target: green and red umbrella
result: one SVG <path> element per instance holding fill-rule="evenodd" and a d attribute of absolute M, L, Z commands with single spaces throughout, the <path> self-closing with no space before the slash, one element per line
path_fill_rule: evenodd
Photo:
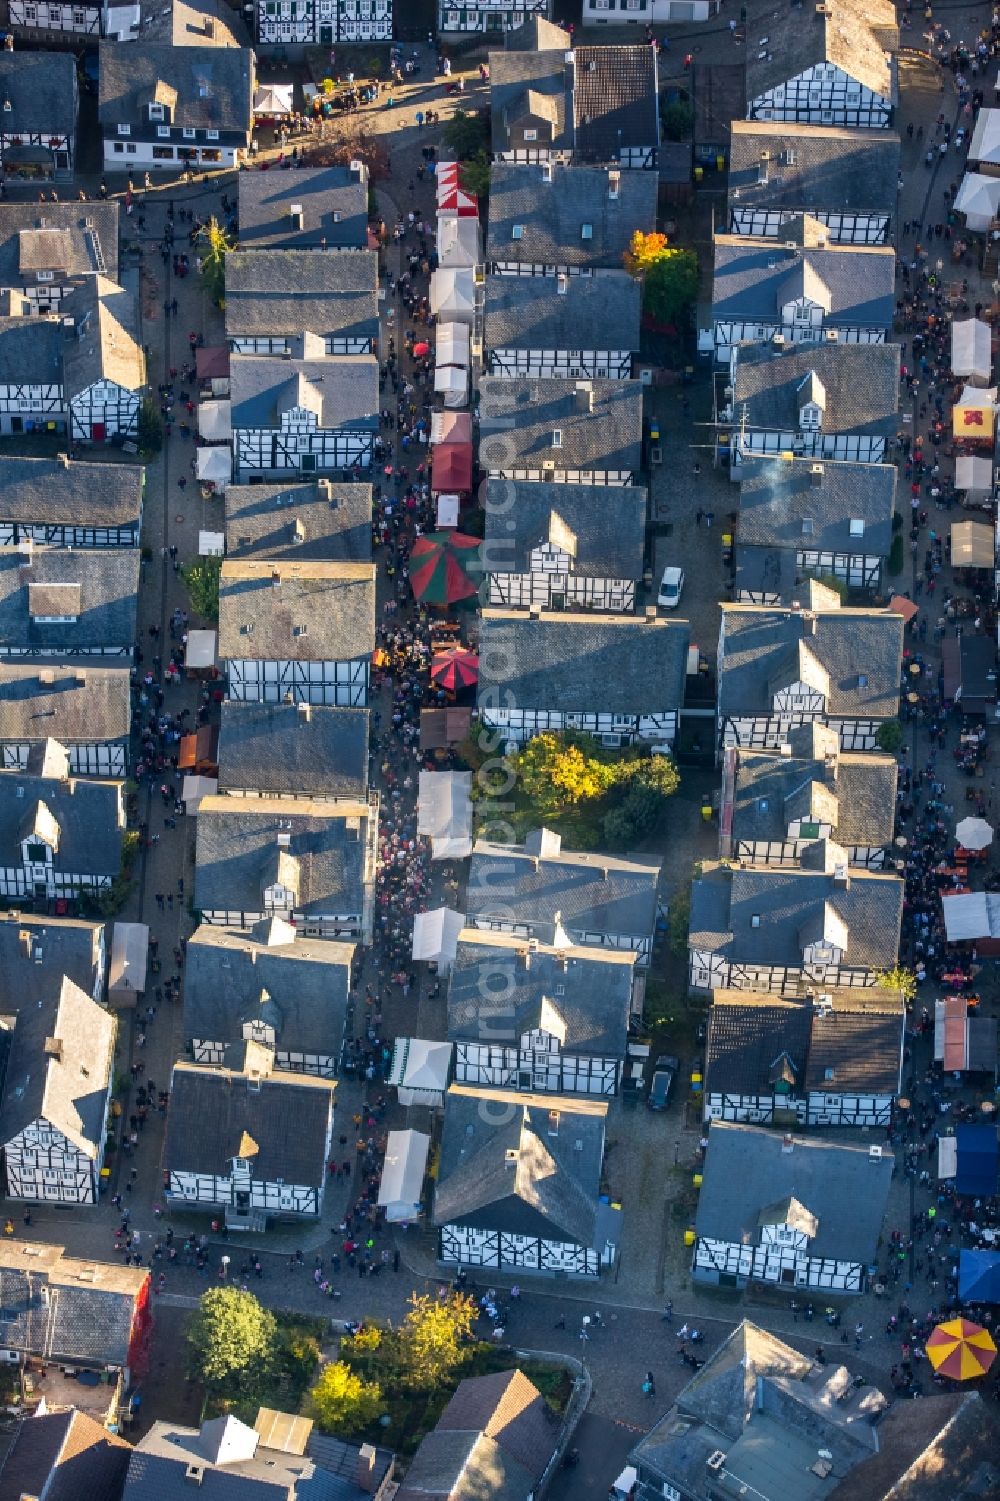
<path fill-rule="evenodd" d="M 409 577 L 415 598 L 431 605 L 446 606 L 478 595 L 482 571 L 481 540 L 459 532 L 444 531 L 427 534 L 417 539 L 410 554 Z"/>
<path fill-rule="evenodd" d="M 431 680 L 452 693 L 471 686 L 478 682 L 479 668 L 479 660 L 478 655 L 461 647 L 455 647 L 433 656 L 430 667 Z"/>

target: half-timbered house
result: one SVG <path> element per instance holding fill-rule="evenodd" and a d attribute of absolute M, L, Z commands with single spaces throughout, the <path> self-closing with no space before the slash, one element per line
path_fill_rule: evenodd
<path fill-rule="evenodd" d="M 611 487 L 490 480 L 487 484 L 484 560 L 490 605 L 511 608 L 538 606 L 547 610 L 630 612 L 634 609 L 637 585 L 643 574 L 647 492 L 641 487 Z"/>
<path fill-rule="evenodd" d="M 560 484 L 634 486 L 642 465 L 642 384 L 633 380 L 535 380 L 523 377 L 484 376 L 480 383 L 480 464 L 490 478 Z"/>
<path fill-rule="evenodd" d="M 723 753 L 719 854 L 721 859 L 733 858 L 755 864 L 796 865 L 805 846 L 819 838 L 831 839 L 847 851 L 850 863 L 872 869 L 883 868 L 895 828 L 897 769 L 893 756 L 841 751 L 837 731 L 816 721 L 791 729 L 782 748 L 757 751 L 729 745 Z"/>
<path fill-rule="evenodd" d="M 623 856 L 562 850 L 561 835 L 542 828 L 529 833 L 520 847 L 478 839 L 473 847 L 466 897 L 468 927 L 505 934 L 559 948 L 606 948 L 635 952 L 640 968 L 649 964 L 658 909 L 657 890 L 662 861 L 651 856 Z"/>
<path fill-rule="evenodd" d="M 578 46 L 574 53 L 573 117 L 574 121 L 574 160 L 578 163 L 611 163 L 627 169 L 657 170 L 660 133 L 658 69 L 658 49 L 644 44 L 611 46 Z"/>
<path fill-rule="evenodd" d="M 692 990 L 747 989 L 794 995 L 804 983 L 849 987 L 875 986 L 881 973 L 896 964 L 902 920 L 903 882 L 893 873 L 850 868 L 845 850 L 826 839 L 810 843 L 802 852 L 798 867 L 707 865 L 692 886 L 689 938 L 689 984 Z"/>
<path fill-rule="evenodd" d="M 263 47 L 317 45 L 323 47 L 336 43 L 353 44 L 375 41 L 390 41 L 393 36 L 393 0 L 257 0 L 255 13 L 258 44 Z"/>
<path fill-rule="evenodd" d="M 25 770 L 0 771 L 0 897 L 13 901 L 74 900 L 84 891 L 110 888 L 120 871 L 125 823 L 124 782 L 78 779 L 70 775 L 68 751 L 53 739 L 30 747 Z"/>
<path fill-rule="evenodd" d="M 236 167 L 250 146 L 255 75 L 253 52 L 248 48 L 206 45 L 177 46 L 138 39 L 126 47 L 106 42 L 100 46 L 98 118 L 103 138 L 104 168 L 121 172 Z"/>
<path fill-rule="evenodd" d="M 0 914 L 0 995 L 16 999 L 19 1007 L 39 1007 L 45 1004 L 45 998 L 65 977 L 96 1000 L 102 1000 L 107 966 L 106 958 L 105 929 L 103 923 L 66 918 L 52 918 L 12 909 Z"/>
<path fill-rule="evenodd" d="M 842 607 L 838 594 L 813 580 L 807 580 L 798 600 L 786 608 L 723 603 L 717 662 L 717 705 L 719 746 L 736 745 L 751 749 L 776 749 L 786 742 L 789 729 L 815 720 L 837 729 L 843 751 L 872 751 L 879 724 L 898 715 L 904 621 L 886 610 Z"/>
<path fill-rule="evenodd" d="M 835 329 L 842 343 L 878 344 L 884 342 L 893 319 L 895 302 L 895 250 L 889 246 L 858 246 L 832 242 L 827 228 L 809 215 L 791 217 L 782 229 L 782 240 L 744 238 L 726 234 L 715 235 L 712 316 L 718 362 L 728 364 L 732 345 L 747 341 L 784 340 L 786 344 L 816 341 Z"/>
<path fill-rule="evenodd" d="M 111 4 L 104 0 L 9 0 L 9 24 L 13 33 L 31 42 L 49 43 L 56 38 L 64 41 L 69 37 L 92 43 L 102 38 L 126 41 L 135 35 L 140 25 L 140 3 Z"/>
<path fill-rule="evenodd" d="M 347 165 L 299 168 L 291 178 L 284 173 L 243 173 L 238 184 L 239 251 L 264 250 L 361 250 L 369 248 L 368 213 L 369 170 L 359 159 Z"/>
<path fill-rule="evenodd" d="M 750 1125 L 714 1122 L 709 1128 L 695 1223 L 695 1243 L 691 1270 L 693 1281 L 723 1287 L 745 1288 L 751 1282 L 767 1284 L 790 1295 L 802 1290 L 855 1295 L 865 1292 L 867 1268 L 875 1262 L 894 1166 L 891 1148 L 836 1144 L 827 1139 L 783 1135 Z"/>
<path fill-rule="evenodd" d="M 196 1063 L 223 1064 L 227 1047 L 244 1040 L 257 1042 L 274 1051 L 276 1069 L 331 1078 L 337 1074 L 343 1046 L 355 945 L 302 937 L 288 921 L 273 915 L 244 932 L 202 923 L 188 943 L 185 976 L 183 1024 L 185 1045 Z"/>
<path fill-rule="evenodd" d="M 50 665 L 0 660 L 0 770 L 26 770 L 31 750 L 51 737 L 65 747 L 72 776 L 93 776 L 108 779 L 128 776 L 131 717 L 130 669 L 126 666 L 98 666 L 86 661 L 61 663 Z"/>
<path fill-rule="evenodd" d="M 317 359 L 327 355 L 374 355 L 378 345 L 378 255 L 374 251 L 358 250 L 335 255 L 320 255 L 309 249 L 281 249 L 262 254 L 232 250 L 226 257 L 226 334 L 234 354 L 290 355 L 293 360 Z"/>
<path fill-rule="evenodd" d="M 450 972 L 448 998 L 448 1038 L 455 1043 L 455 1079 L 460 1083 L 544 1094 L 584 1094 L 612 1097 L 617 1092 L 626 1050 L 636 956 L 634 951 L 615 951 L 605 947 L 560 947 L 510 935 L 470 928 L 460 934 Z"/>
<path fill-rule="evenodd" d="M 616 1260 L 618 1213 L 603 1214 L 599 1196 L 605 1141 L 607 1101 L 476 1088 L 455 1084 L 446 1092 L 443 1134 L 434 1197 L 433 1223 L 438 1233 L 438 1258 L 447 1265 L 593 1279 Z"/>
<path fill-rule="evenodd" d="M 28 302 L 30 311 L 36 313 L 56 310 L 63 298 L 86 278 L 99 275 L 118 280 L 118 201 L 110 199 L 71 203 L 0 203 L 0 288 L 20 292 Z"/>
<path fill-rule="evenodd" d="M 0 1019 L 0 1039 L 7 1051 L 0 1101 L 0 1143 L 3 1151 L 4 1191 L 9 1199 L 61 1204 L 92 1205 L 98 1202 L 101 1169 L 104 1161 L 114 1069 L 115 1022 L 109 1013 L 66 977 L 48 991 L 46 1005 L 19 1006 L 16 1016 Z"/>
<path fill-rule="evenodd" d="M 899 1093 L 904 1043 L 905 1007 L 901 993 L 878 986 L 866 989 L 807 989 L 801 997 L 783 999 L 764 992 L 714 991 L 708 1017 L 704 1087 L 704 1120 L 723 1120 L 787 1128 L 809 1126 L 888 1127 L 895 1098 Z"/>
<path fill-rule="evenodd" d="M 562 272 L 556 278 L 492 277 L 487 281 L 484 326 L 486 365 L 490 375 L 550 379 L 628 379 L 639 348 L 641 287 L 627 272 L 608 272 L 596 278 L 571 277 Z"/>
<path fill-rule="evenodd" d="M 567 166 L 551 162 L 532 165 L 503 161 L 494 163 L 492 169 L 486 259 L 494 274 L 531 276 L 592 275 L 603 269 L 621 271 L 623 258 L 636 229 L 651 230 L 656 220 L 657 175 L 584 165 Z"/>
<path fill-rule="evenodd" d="M 675 738 L 684 691 L 689 639 L 688 622 L 658 618 L 654 608 L 643 617 L 542 610 L 532 605 L 527 614 L 491 609 L 482 611 L 478 711 L 481 724 L 519 746 L 545 731 L 577 730 L 595 734 L 607 748 L 636 743 L 670 745 Z"/>
<path fill-rule="evenodd" d="M 776 20 L 759 47 L 749 49 L 746 64 L 747 118 L 754 120 L 840 126 L 858 129 L 889 129 L 898 97 L 896 59 L 900 39 L 895 7 L 890 0 L 840 0 L 804 16 L 790 13 Z"/>
<path fill-rule="evenodd" d="M 799 458 L 880 464 L 886 460 L 898 423 L 900 346 L 892 344 L 852 344 L 841 341 L 838 330 L 830 330 L 827 336 L 808 343 L 744 343 L 732 346 L 723 419 L 733 423 L 730 457 L 730 476 L 738 481 L 743 458 L 790 453 Z"/>
<path fill-rule="evenodd" d="M 147 1359 L 151 1321 L 149 1268 L 71 1256 L 58 1244 L 5 1239 L 0 1244 L 0 1300 L 5 1316 L 0 1333 L 0 1349 L 7 1359 L 32 1357 L 60 1366 L 91 1371 L 106 1382 L 121 1375 L 126 1386 L 141 1376 Z"/>
<path fill-rule="evenodd" d="M 856 592 L 877 593 L 881 588 L 884 568 L 892 543 L 897 470 L 891 465 L 791 459 L 783 456 L 746 458 L 739 468 L 741 486 L 735 550 L 735 599 L 762 605 L 788 604 L 800 591 L 803 580 L 811 576 L 834 577 Z M 823 401 L 822 385 L 813 377 L 810 382 L 810 400 Z"/>
<path fill-rule="evenodd" d="M 369 710 L 360 708 L 317 707 L 307 703 L 267 703 L 227 699 L 221 707 L 219 787 L 228 796 L 276 797 L 324 801 L 365 801 L 369 790 Z"/>
<path fill-rule="evenodd" d="M 137 597 L 140 564 L 139 549 L 109 548 L 86 550 L 40 546 L 29 540 L 14 546 L 0 547 L 0 658 L 100 657 L 131 660 L 135 645 Z"/>
<path fill-rule="evenodd" d="M 0 94 L 2 117 L 0 125 L 0 171 L 10 177 L 26 177 L 63 181 L 71 177 L 75 169 L 75 144 L 78 108 L 78 84 L 75 58 L 71 54 L 47 51 L 4 51 L 0 52 Z"/>
<path fill-rule="evenodd" d="M 46 1381 L 44 1406 L 40 1406 L 18 1420 L 10 1445 L 0 1463 L 0 1487 L 12 1495 L 56 1498 L 61 1490 L 70 1494 L 78 1477 L 85 1475 L 88 1496 L 121 1497 L 132 1447 L 125 1439 L 107 1429 L 99 1419 L 74 1407 L 54 1410 L 50 1403 L 51 1391 Z M 78 1383 L 82 1400 L 89 1393 Z M 102 1395 L 107 1395 L 108 1386 L 104 1385 Z"/>
<path fill-rule="evenodd" d="M 247 486 L 229 485 L 225 494 L 225 555 L 231 560 L 255 557 L 272 561 L 295 558 L 299 560 L 362 563 L 372 561 L 372 490 L 369 484 L 339 483 L 323 477 L 316 480 L 290 484 L 266 483 Z"/>
<path fill-rule="evenodd" d="M 133 294 L 99 276 L 89 278 L 60 305 L 66 335 L 63 347 L 64 396 L 68 407 L 71 439 L 85 445 L 136 441 L 139 411 L 146 378 L 145 358 L 138 334 L 138 312 Z"/>
<path fill-rule="evenodd" d="M 555 1461 L 556 1445 L 550 1410 L 544 1397 L 521 1370 L 514 1369 L 461 1380 L 434 1427 L 423 1438 L 406 1471 L 405 1487 L 399 1490 L 400 1501 L 417 1501 L 421 1498 L 459 1501 L 463 1492 L 483 1490 L 480 1479 L 500 1497 L 505 1489 L 512 1501 L 541 1494 L 543 1478 Z"/>
<path fill-rule="evenodd" d="M 521 26 L 528 16 L 538 16 L 546 19 L 551 16 L 552 0 L 437 0 L 437 32 L 443 35 L 490 33 L 502 32 Z"/>
<path fill-rule="evenodd" d="M 322 1210 L 333 1131 L 335 1083 L 325 1078 L 277 1068 L 274 1050 L 250 1039 L 228 1047 L 223 1066 L 178 1062 L 173 1069 L 163 1156 L 165 1195 L 169 1203 L 182 1210 L 222 1211 L 227 1228 L 263 1232 L 270 1217 L 317 1219 Z"/>
<path fill-rule="evenodd" d="M 377 846 L 377 802 L 313 802 L 289 799 L 211 796 L 199 804 L 194 890 L 194 902 L 204 921 L 225 927 L 245 929 L 276 915 L 295 925 L 306 936 L 371 942 Z"/>
<path fill-rule="evenodd" d="M 144 477 L 144 470 L 138 465 L 100 465 L 71 461 L 65 453 L 51 458 L 0 456 L 0 546 L 18 545 L 28 540 L 45 545 L 80 548 L 138 547 L 140 538 Z"/>
<path fill-rule="evenodd" d="M 571 34 L 537 14 L 503 35 L 504 48 L 490 51 L 489 58 L 490 106 L 492 129 L 492 153 L 494 160 L 528 163 L 550 160 L 567 162 L 572 159 L 574 135 L 572 102 L 574 81 L 574 66 Z"/>
<path fill-rule="evenodd" d="M 0 435 L 17 435 L 35 432 L 53 434 L 65 432 L 66 420 L 62 366 L 64 337 L 62 329 L 56 321 L 31 318 L 27 300 L 19 297 L 17 305 L 8 300 L 4 303 L 6 315 L 0 316 Z"/>
<path fill-rule="evenodd" d="M 375 568 L 371 564 L 281 561 L 274 563 L 253 559 L 224 562 L 221 573 L 218 652 L 227 672 L 227 695 L 233 699 L 274 703 L 295 702 L 341 707 L 368 708 L 371 657 L 375 649 Z"/>
<path fill-rule="evenodd" d="M 901 148 L 899 136 L 889 129 L 867 130 L 784 122 L 769 124 L 754 120 L 733 120 L 730 129 L 730 155 L 728 181 L 728 230 L 735 235 L 783 239 L 783 227 L 792 216 L 808 212 L 827 227 L 832 242 L 875 245 L 892 244 Z"/>
<path fill-rule="evenodd" d="M 235 479 L 242 483 L 253 477 L 294 479 L 329 472 L 340 478 L 359 477 L 372 466 L 379 423 L 379 369 L 376 357 L 368 355 L 325 358 L 325 340 L 309 335 L 302 341 L 302 355 L 275 359 L 266 356 L 234 354 L 229 362 Z"/>

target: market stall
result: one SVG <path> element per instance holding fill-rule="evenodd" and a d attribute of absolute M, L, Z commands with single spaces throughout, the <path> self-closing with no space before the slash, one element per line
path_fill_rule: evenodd
<path fill-rule="evenodd" d="M 441 973 L 449 969 L 456 956 L 458 938 L 465 925 L 464 914 L 443 907 L 430 911 L 416 914 L 414 919 L 411 954 L 412 960 L 436 963 Z"/>
<path fill-rule="evenodd" d="M 469 216 L 448 215 L 439 217 L 437 227 L 437 244 L 438 264 L 442 267 L 474 267 L 482 261 L 482 246 L 479 219 Z"/>
<path fill-rule="evenodd" d="M 395 1044 L 392 1063 L 387 1082 L 397 1088 L 399 1103 L 404 1106 L 422 1105 L 438 1108 L 442 1107 L 450 1076 L 453 1047 L 452 1043 L 400 1037 Z"/>
<path fill-rule="evenodd" d="M 471 772 L 446 772 L 420 771 L 417 816 L 417 833 L 431 839 L 431 861 L 467 858 L 472 852 L 472 829 Z"/>
<path fill-rule="evenodd" d="M 433 493 L 450 492 L 468 493 L 472 488 L 473 451 L 471 443 L 448 442 L 433 447 L 431 463 L 431 486 Z"/>
<path fill-rule="evenodd" d="M 188 678 L 213 678 L 217 676 L 216 659 L 216 631 L 200 629 L 189 630 L 185 659 L 185 670 Z"/>
<path fill-rule="evenodd" d="M 993 461 L 987 457 L 972 455 L 959 455 L 956 460 L 955 471 L 955 486 L 958 491 L 965 492 L 969 497 L 990 495 L 993 489 Z"/>
<path fill-rule="evenodd" d="M 441 397 L 447 408 L 460 408 L 466 406 L 468 401 L 468 371 L 465 367 L 456 365 L 440 365 L 435 368 L 434 385 L 435 394 Z"/>
<path fill-rule="evenodd" d="M 440 321 L 454 320 L 472 324 L 476 307 L 474 270 L 470 267 L 437 268 L 431 275 L 430 294 L 431 313 Z"/>
<path fill-rule="evenodd" d="M 472 445 L 472 421 L 471 414 L 467 412 L 442 411 L 438 410 L 431 413 L 430 441 L 432 445 L 438 445 L 451 443 Z"/>
<path fill-rule="evenodd" d="M 142 923 L 116 921 L 113 926 L 111 955 L 108 973 L 108 1005 L 114 1008 L 135 1007 L 139 998 L 146 990 L 149 940 L 149 927 Z"/>
<path fill-rule="evenodd" d="M 964 215 L 967 229 L 984 234 L 989 231 L 991 221 L 997 217 L 1000 204 L 1000 179 L 979 173 L 967 172 L 963 179 L 953 204 L 954 210 Z"/>
<path fill-rule="evenodd" d="M 389 1132 L 379 1188 L 378 1205 L 384 1209 L 387 1221 L 395 1223 L 416 1220 L 421 1214 L 421 1198 L 430 1145 L 430 1137 L 423 1133 L 411 1130 Z"/>
<path fill-rule="evenodd" d="M 977 318 L 952 322 L 951 351 L 951 368 L 956 378 L 967 381 L 974 387 L 989 387 L 992 369 L 991 331 L 988 324 Z"/>
<path fill-rule="evenodd" d="M 950 530 L 952 567 L 957 569 L 972 568 L 993 569 L 995 561 L 994 536 L 994 526 L 985 523 L 973 521 L 953 522 Z"/>
<path fill-rule="evenodd" d="M 187 815 L 196 817 L 202 800 L 207 797 L 214 797 L 218 792 L 218 782 L 217 778 L 193 774 L 184 776 L 182 786 L 181 798 L 185 805 Z"/>
<path fill-rule="evenodd" d="M 229 446 L 213 446 L 196 449 L 196 477 L 203 486 L 224 491 L 230 482 L 232 470 L 232 454 Z"/>
<path fill-rule="evenodd" d="M 422 709 L 420 716 L 420 747 L 421 751 L 440 750 L 460 744 L 468 737 L 471 727 L 471 708 L 451 706 L 441 709 Z"/>
<path fill-rule="evenodd" d="M 227 400 L 205 400 L 200 403 L 198 409 L 198 432 L 203 441 L 210 444 L 228 443 L 232 440 L 231 403 Z"/>

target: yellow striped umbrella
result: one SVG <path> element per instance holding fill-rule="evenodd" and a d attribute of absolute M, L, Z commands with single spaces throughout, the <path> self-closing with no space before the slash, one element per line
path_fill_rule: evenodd
<path fill-rule="evenodd" d="M 926 1353 L 936 1371 L 955 1380 L 967 1380 L 983 1375 L 989 1370 L 997 1353 L 997 1348 L 989 1332 L 982 1327 L 963 1318 L 957 1318 L 936 1326 L 926 1343 Z"/>

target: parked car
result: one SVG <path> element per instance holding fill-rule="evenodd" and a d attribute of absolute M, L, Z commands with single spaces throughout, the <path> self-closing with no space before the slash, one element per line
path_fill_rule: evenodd
<path fill-rule="evenodd" d="M 667 609 L 674 609 L 678 607 L 683 589 L 685 576 L 682 568 L 674 566 L 669 566 L 664 569 L 657 597 L 657 604 L 661 607 Z"/>
<path fill-rule="evenodd" d="M 680 1066 L 678 1057 L 670 1055 L 661 1055 L 656 1060 L 647 1101 L 649 1108 L 655 1111 L 664 1111 L 667 1107 L 673 1082 Z"/>

